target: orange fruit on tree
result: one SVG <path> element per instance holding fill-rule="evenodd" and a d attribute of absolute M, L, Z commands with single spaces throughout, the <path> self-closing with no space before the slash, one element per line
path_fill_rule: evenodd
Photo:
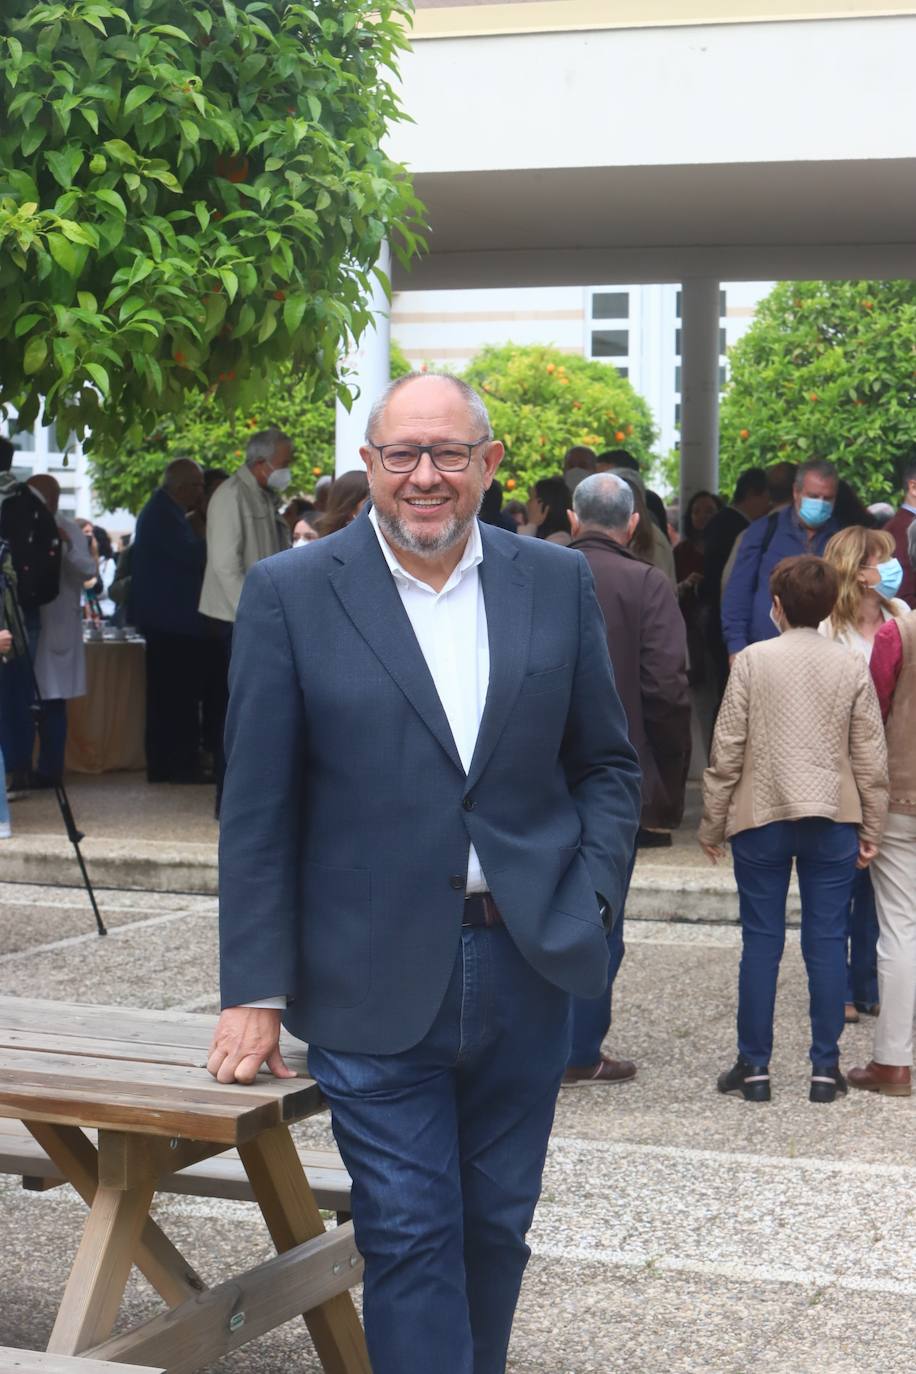
<path fill-rule="evenodd" d="M 626 436 L 624 432 L 620 430 L 616 430 L 614 436 L 615 442 L 621 443 L 625 440 Z"/>
<path fill-rule="evenodd" d="M 739 432 L 739 436 L 741 440 L 745 440 L 749 439 L 750 431 L 746 428 L 742 428 Z"/>
<path fill-rule="evenodd" d="M 556 370 L 556 366 L 553 362 L 546 364 L 546 370 L 548 374 L 553 374 Z"/>
<path fill-rule="evenodd" d="M 818 395 L 816 392 L 812 392 L 809 396 L 810 401 L 815 402 L 818 400 Z"/>
<path fill-rule="evenodd" d="M 863 308 L 870 311 L 874 308 L 874 302 L 869 299 L 863 299 L 861 303 Z"/>
<path fill-rule="evenodd" d="M 278 290 L 273 293 L 273 299 L 279 301 L 283 301 L 287 298 L 285 292 L 281 290 Z"/>
<path fill-rule="evenodd" d="M 239 155 L 222 154 L 216 158 L 215 167 L 216 175 L 235 184 L 241 183 L 247 180 L 249 169 L 249 158 Z"/>
<path fill-rule="evenodd" d="M 514 490 L 517 484 L 515 478 L 509 478 L 506 483 L 507 490 Z"/>
<path fill-rule="evenodd" d="M 322 469 L 316 466 L 312 468 L 313 476 L 318 477 L 322 475 Z"/>

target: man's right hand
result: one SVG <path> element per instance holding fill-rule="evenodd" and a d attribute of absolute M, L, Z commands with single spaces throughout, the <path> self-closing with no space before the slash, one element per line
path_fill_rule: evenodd
<path fill-rule="evenodd" d="M 207 1061 L 207 1070 L 221 1083 L 238 1082 L 248 1084 L 253 1082 L 262 1064 L 266 1063 L 268 1071 L 278 1078 L 297 1077 L 296 1073 L 285 1064 L 279 1049 L 281 1010 L 272 1008 L 238 1006 L 224 1009 L 219 1018 Z"/>
<path fill-rule="evenodd" d="M 9 653 L 13 646 L 13 638 L 11 632 L 5 629 L 0 631 L 0 655 L 5 655 Z"/>

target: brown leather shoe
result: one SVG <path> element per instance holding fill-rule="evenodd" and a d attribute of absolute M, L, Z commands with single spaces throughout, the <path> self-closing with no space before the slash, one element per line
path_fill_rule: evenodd
<path fill-rule="evenodd" d="M 603 1055 L 598 1063 L 592 1066 L 568 1068 L 564 1074 L 561 1087 L 589 1086 L 595 1084 L 612 1084 L 631 1080 L 636 1076 L 637 1066 L 631 1061 L 614 1059 Z"/>
<path fill-rule="evenodd" d="M 847 1080 L 850 1086 L 887 1095 L 900 1096 L 911 1096 L 911 1069 L 906 1066 L 890 1066 L 880 1064 L 872 1060 L 863 1068 L 853 1068 L 848 1071 Z"/>

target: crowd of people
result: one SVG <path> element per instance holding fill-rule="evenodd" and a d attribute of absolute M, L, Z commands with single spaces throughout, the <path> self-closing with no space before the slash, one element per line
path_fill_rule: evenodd
<path fill-rule="evenodd" d="M 667 845 L 681 822 L 690 761 L 705 765 L 702 846 L 716 860 L 726 837 L 732 841 L 745 941 L 739 995 L 738 1066 L 719 1083 L 755 1098 L 770 1092 L 766 1074 L 788 873 L 795 857 L 802 889 L 804 947 L 812 983 L 813 1064 L 823 1080 L 838 1072 L 835 967 L 825 984 L 822 932 L 842 930 L 842 1022 L 878 1016 L 877 1057 L 865 1085 L 899 1093 L 910 1058 L 898 998 L 916 996 L 898 969 L 915 955 L 900 893 L 916 802 L 891 795 L 888 859 L 878 845 L 886 803 L 883 731 L 867 670 L 873 657 L 884 713 L 903 739 L 898 679 L 908 682 L 906 617 L 916 602 L 916 580 L 907 542 L 916 514 L 916 461 L 905 467 L 900 510 L 885 504 L 865 508 L 829 462 L 778 463 L 740 473 L 730 501 L 711 491 L 694 492 L 680 517 L 647 486 L 638 461 L 624 449 L 599 453 L 578 444 L 566 453 L 559 471 L 534 483 L 526 502 L 504 500 L 496 478 L 483 494 L 480 520 L 511 533 L 578 549 L 592 568 L 614 672 L 643 777 L 637 849 Z M 271 555 L 340 532 L 360 513 L 370 491 L 364 470 L 319 480 L 312 495 L 285 499 L 294 452 L 290 437 L 273 427 L 249 438 L 244 464 L 232 474 L 181 457 L 169 463 L 119 557 L 103 529 L 59 515 L 57 482 L 45 474 L 28 479 L 34 510 L 50 515 L 60 569 L 52 598 L 20 598 L 16 620 L 7 612 L 0 635 L 0 734 L 8 785 L 0 801 L 0 837 L 10 833 L 8 803 L 63 776 L 67 700 L 85 691 L 82 617 L 107 617 L 138 627 L 146 641 L 146 759 L 150 783 L 215 783 L 218 814 L 225 767 L 223 745 L 233 628 L 243 584 L 250 567 Z M 613 929 L 607 990 L 590 1005 L 576 1005 L 566 1084 L 624 1081 L 637 1073 L 635 1063 L 604 1054 L 615 977 L 624 955 L 622 914 Z M 4 444 L 0 496 L 12 492 L 11 447 Z M 823 827 L 838 827 L 842 861 L 833 861 Z M 17 577 L 8 548 L 5 598 L 11 600 Z M 847 743 L 827 758 L 825 726 Z M 33 661 L 43 709 L 35 714 L 29 657 Z M 852 855 L 850 827 L 861 841 Z M 831 1008 L 825 1031 L 820 1007 Z"/>

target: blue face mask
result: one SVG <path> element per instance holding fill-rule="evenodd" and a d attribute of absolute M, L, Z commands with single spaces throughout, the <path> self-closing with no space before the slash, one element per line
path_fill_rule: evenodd
<path fill-rule="evenodd" d="M 812 528 L 819 527 L 828 521 L 833 513 L 834 503 L 819 498 L 807 497 L 802 497 L 799 508 L 799 519 L 806 525 Z"/>
<path fill-rule="evenodd" d="M 879 574 L 879 582 L 872 587 L 879 595 L 889 600 L 893 599 L 899 590 L 903 577 L 903 568 L 898 559 L 894 558 L 876 565 L 876 570 Z"/>

